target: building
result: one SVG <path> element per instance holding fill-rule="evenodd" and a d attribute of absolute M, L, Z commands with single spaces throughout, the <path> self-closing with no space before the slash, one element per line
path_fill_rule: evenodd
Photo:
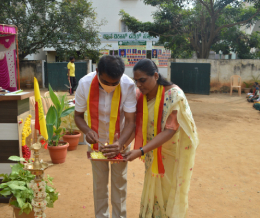
<path fill-rule="evenodd" d="M 139 20 L 144 22 L 149 21 L 153 22 L 152 13 L 158 9 L 149 5 L 145 5 L 143 1 L 137 0 L 111 0 L 107 1 L 103 0 L 92 0 L 93 7 L 97 13 L 97 21 L 104 19 L 108 22 L 101 27 L 99 36 L 101 40 L 101 44 L 99 48 L 101 53 L 115 55 L 121 55 L 123 51 L 126 56 L 122 56 L 126 65 L 126 73 L 130 76 L 132 76 L 132 69 L 135 63 L 140 59 L 145 57 L 152 58 L 152 51 L 159 54 L 154 60 L 161 69 L 161 73 L 165 76 L 167 76 L 167 72 L 166 59 L 170 58 L 170 51 L 166 51 L 162 46 L 153 47 L 154 45 L 159 39 L 158 37 L 150 37 L 148 33 L 136 33 L 136 34 L 129 32 L 127 27 L 119 15 L 120 10 L 122 9 Z M 29 60 L 45 60 L 48 62 L 55 62 L 57 59 L 57 55 L 54 48 L 41 48 L 38 54 L 33 54 L 26 57 Z M 129 52 L 137 52 L 134 54 L 128 56 Z"/>
<path fill-rule="evenodd" d="M 100 21 L 104 19 L 108 22 L 105 25 L 101 26 L 100 31 L 101 44 L 100 49 L 107 49 L 111 51 L 111 53 L 117 54 L 118 48 L 118 42 L 121 36 L 125 34 L 130 35 L 127 27 L 121 19 L 118 12 L 122 9 L 131 15 L 136 17 L 138 20 L 145 21 L 153 21 L 152 16 L 152 12 L 156 11 L 156 7 L 149 6 L 144 4 L 143 1 L 137 0 L 111 0 L 107 1 L 103 0 L 89 0 L 92 1 L 92 6 L 97 13 L 97 21 L 101 22 Z M 37 54 L 28 55 L 25 59 L 30 60 L 45 60 L 48 62 L 56 62 L 56 52 L 54 48 L 41 48 Z M 104 40 L 103 36 L 111 34 L 113 37 L 108 40 Z M 151 40 L 147 45 L 151 47 Z M 133 36 L 130 40 L 135 38 Z M 129 38 L 124 39 L 130 39 Z"/>

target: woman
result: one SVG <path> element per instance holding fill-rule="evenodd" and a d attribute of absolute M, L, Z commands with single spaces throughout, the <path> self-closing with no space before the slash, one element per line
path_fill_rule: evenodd
<path fill-rule="evenodd" d="M 153 49 L 152 58 L 157 58 L 157 50 L 155 49 Z"/>
<path fill-rule="evenodd" d="M 128 161 L 131 161 L 139 157 L 144 157 L 145 165 L 145 178 L 141 201 L 140 218 L 184 218 L 186 214 L 188 206 L 188 194 L 191 176 L 194 163 L 195 152 L 198 142 L 196 127 L 186 98 L 182 90 L 177 86 L 166 80 L 158 73 L 158 69 L 154 62 L 148 59 L 141 59 L 134 67 L 134 79 L 138 87 L 141 92 L 138 98 L 136 120 L 135 145 L 135 149 L 125 154 Z"/>

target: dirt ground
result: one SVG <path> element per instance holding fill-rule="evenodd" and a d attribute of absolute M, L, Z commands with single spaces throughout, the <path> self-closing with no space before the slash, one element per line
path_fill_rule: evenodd
<path fill-rule="evenodd" d="M 189 209 L 187 218 L 224 218 L 228 217 L 245 218 L 258 218 L 260 213 L 260 177 L 259 158 L 260 154 L 259 135 L 260 112 L 253 109 L 251 103 L 246 102 L 245 95 L 238 97 L 236 92 L 231 97 L 227 94 L 212 94 L 208 96 L 186 94 L 198 129 L 200 144 L 197 150 L 194 169 L 192 177 L 189 195 Z M 55 204 L 55 208 L 47 208 L 46 212 L 47 217 L 56 218 L 77 218 L 81 217 L 94 218 L 94 210 L 92 188 L 92 178 L 91 165 L 86 156 L 87 145 L 79 145 L 77 151 L 68 151 L 66 162 L 63 164 L 53 166 L 46 170 L 46 174 L 54 177 L 54 185 L 60 193 L 59 199 Z M 129 218 L 138 218 L 139 206 L 143 183 L 144 173 L 144 167 L 142 162 L 136 160 L 128 164 L 128 179 L 127 212 Z M 11 208 L 6 204 L 0 204 L 0 218 L 11 218 L 13 214 Z M 47 150 L 42 150 L 41 157 L 44 161 L 50 162 L 50 157 Z"/>

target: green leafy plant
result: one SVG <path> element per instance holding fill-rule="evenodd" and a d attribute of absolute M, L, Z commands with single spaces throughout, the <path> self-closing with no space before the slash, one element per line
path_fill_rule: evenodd
<path fill-rule="evenodd" d="M 74 132 L 77 127 L 76 126 L 74 121 L 73 123 L 74 117 L 74 113 L 71 113 L 68 115 L 68 119 L 62 121 L 62 124 L 63 122 L 65 127 L 66 125 L 66 133 L 64 134 L 69 135 L 73 135 Z M 65 110 L 71 107 L 69 103 L 69 101 L 67 97 L 68 96 L 65 96 L 65 100 L 64 107 Z M 61 98 L 59 95 L 58 98 Z"/>
<path fill-rule="evenodd" d="M 33 191 L 28 185 L 35 177 L 35 175 L 32 175 L 30 171 L 24 170 L 24 165 L 19 162 L 27 162 L 25 159 L 17 156 L 11 156 L 8 160 L 18 161 L 18 164 L 11 165 L 12 171 L 10 174 L 0 174 L 0 177 L 3 177 L 2 183 L 0 185 L 0 196 L 4 196 L 6 197 L 11 195 L 13 198 L 10 204 L 21 209 L 19 214 L 25 213 L 28 214 L 32 211 L 32 207 L 31 203 L 34 196 Z M 47 201 L 47 207 L 52 208 L 54 203 L 58 198 L 58 192 L 56 192 L 56 189 L 48 185 L 49 182 L 52 186 L 53 184 L 52 182 L 53 178 L 48 175 L 47 179 L 43 179 L 46 183 L 46 193 L 47 195 L 45 200 Z"/>
<path fill-rule="evenodd" d="M 259 80 L 260 75 L 256 76 L 253 76 L 252 74 L 252 78 L 253 82 L 255 82 L 260 83 L 260 78 Z"/>
<path fill-rule="evenodd" d="M 69 114 L 68 117 L 69 117 L 68 122 L 67 121 L 63 121 L 66 125 L 67 123 L 66 127 L 66 133 L 64 134 L 73 135 L 75 130 L 75 126 L 74 126 L 72 121 L 74 120 L 74 114 Z"/>
<path fill-rule="evenodd" d="M 244 83 L 246 87 L 247 88 L 251 88 L 249 87 L 253 84 L 251 83 L 244 82 Z"/>
<path fill-rule="evenodd" d="M 49 91 L 50 97 L 54 105 L 50 107 L 47 113 L 46 118 L 46 124 L 48 136 L 48 145 L 51 146 L 58 146 L 59 142 L 59 139 L 65 134 L 66 130 L 66 129 L 61 127 L 61 118 L 67 116 L 75 110 L 75 106 L 71 107 L 65 109 L 65 99 L 66 95 L 64 95 L 59 99 L 49 84 Z"/>

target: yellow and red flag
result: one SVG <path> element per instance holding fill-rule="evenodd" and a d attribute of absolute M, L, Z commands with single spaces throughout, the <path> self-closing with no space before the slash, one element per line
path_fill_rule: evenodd
<path fill-rule="evenodd" d="M 44 140 L 48 140 L 48 136 L 47 132 L 46 123 L 43 110 L 43 106 L 42 104 L 40 92 L 38 82 L 36 78 L 34 76 L 34 84 L 35 102 L 35 130 L 38 130 L 40 135 L 41 135 L 46 139 Z"/>

